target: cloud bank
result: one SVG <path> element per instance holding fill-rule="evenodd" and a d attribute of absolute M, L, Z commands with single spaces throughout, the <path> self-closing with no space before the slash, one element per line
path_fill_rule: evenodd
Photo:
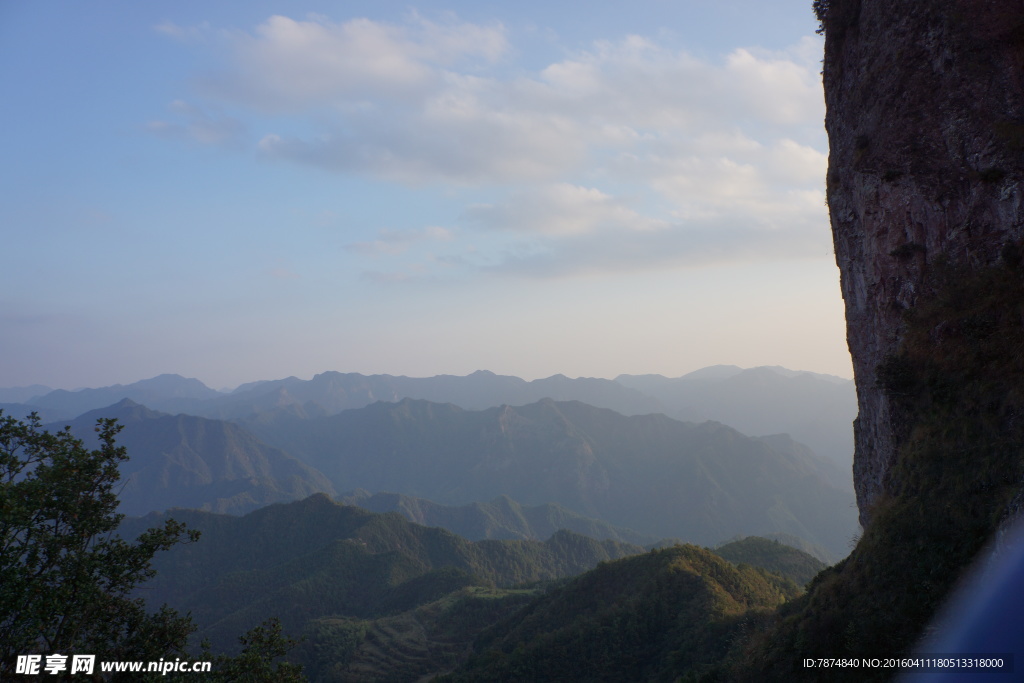
<path fill-rule="evenodd" d="M 216 119 L 196 105 L 176 105 L 180 122 L 153 122 L 152 132 L 210 145 L 240 140 L 242 130 L 257 131 L 254 151 L 262 160 L 301 165 L 348 177 L 457 194 L 464 203 L 450 214 L 350 241 L 349 253 L 403 259 L 400 272 L 373 277 L 395 281 L 453 271 L 544 277 L 676 267 L 740 260 L 821 256 L 831 253 L 823 188 L 826 162 L 818 39 L 809 37 L 782 53 L 741 47 L 714 61 L 639 35 L 598 42 L 536 70 L 517 64 L 515 37 L 503 24 L 471 24 L 450 16 L 434 21 L 414 13 L 398 24 L 362 18 L 336 21 L 318 15 L 299 20 L 275 15 L 250 30 L 189 29 L 164 22 L 156 30 L 191 46 L 216 44 L 211 68 L 195 77 L 195 96 L 233 113 Z M 412 242 L 431 245 L 417 264 L 407 262 Z M 204 30 L 211 40 L 193 39 Z"/>

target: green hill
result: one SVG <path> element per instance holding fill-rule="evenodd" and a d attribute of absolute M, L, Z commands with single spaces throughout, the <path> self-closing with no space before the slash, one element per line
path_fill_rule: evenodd
<path fill-rule="evenodd" d="M 645 554 L 599 565 L 596 569 L 560 585 L 486 631 L 477 640 L 467 664 L 442 680 L 451 683 L 475 681 L 673 681 L 685 673 L 698 673 L 714 666 L 729 652 L 734 641 L 771 610 L 800 592 L 793 583 L 747 565 L 737 567 L 705 549 L 687 545 L 652 551 Z"/>
<path fill-rule="evenodd" d="M 220 648 L 231 648 L 234 637 L 271 615 L 279 616 L 287 631 L 298 634 L 312 618 L 337 617 L 368 619 L 404 612 L 469 586 L 509 586 L 576 575 L 603 561 L 643 552 L 642 548 L 612 541 L 601 542 L 562 530 L 546 541 L 467 541 L 447 531 L 412 524 L 396 513 L 378 514 L 333 502 L 323 493 L 298 502 L 268 506 L 240 518 L 192 510 L 174 510 L 167 514 L 203 532 L 200 542 L 177 547 L 155 559 L 156 577 L 139 591 L 153 606 L 166 602 L 178 610 L 191 612 L 202 632 Z M 165 517 L 157 514 L 125 521 L 120 532 L 129 538 Z"/>
<path fill-rule="evenodd" d="M 463 661 L 477 635 L 486 628 L 521 609 L 541 591 L 537 589 L 501 589 L 472 586 L 448 594 L 440 599 L 401 613 L 370 620 L 330 617 L 311 620 L 301 634 L 305 641 L 298 647 L 297 658 L 318 683 L 398 683 L 430 679 L 431 675 L 452 670 Z"/>
<path fill-rule="evenodd" d="M 715 548 L 713 552 L 734 564 L 749 564 L 780 575 L 801 586 L 805 586 L 827 566 L 815 557 L 774 540 L 756 537 L 749 537 L 744 539 L 731 542 Z"/>

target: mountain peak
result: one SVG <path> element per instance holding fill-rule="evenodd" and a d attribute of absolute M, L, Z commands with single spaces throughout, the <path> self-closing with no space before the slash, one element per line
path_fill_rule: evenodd
<path fill-rule="evenodd" d="M 99 419 L 112 418 L 118 420 L 121 424 L 167 416 L 167 414 L 153 410 L 129 398 L 125 398 L 109 406 L 88 411 L 76 418 L 76 422 L 92 422 Z"/>

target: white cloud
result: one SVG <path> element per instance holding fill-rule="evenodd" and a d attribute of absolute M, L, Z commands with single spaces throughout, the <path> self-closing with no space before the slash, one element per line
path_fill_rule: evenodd
<path fill-rule="evenodd" d="M 637 37 L 595 43 L 592 49 L 548 66 L 534 75 L 500 78 L 490 66 L 509 52 L 504 27 L 470 24 L 453 18 L 434 23 L 414 14 L 402 25 L 357 18 L 337 23 L 318 17 L 302 21 L 275 15 L 250 32 L 224 32 L 230 62 L 216 75 L 202 79 L 206 94 L 269 113 L 308 114 L 319 134 L 299 137 L 272 130 L 263 137 L 261 150 L 269 157 L 350 173 L 368 173 L 385 179 L 409 183 L 450 182 L 478 184 L 557 179 L 594 166 L 602 152 L 632 153 L 638 145 L 730 135 L 738 127 L 759 129 L 750 133 L 765 138 L 765 128 L 810 125 L 820 128 L 823 110 L 818 74 L 805 58 L 806 44 L 789 55 L 737 49 L 718 65 Z"/>
<path fill-rule="evenodd" d="M 444 257 L 437 257 L 398 279 L 431 275 L 439 266 L 536 274 L 659 267 L 736 258 L 773 258 L 782 254 L 819 254 L 828 246 L 823 191 L 826 160 L 821 122 L 824 114 L 819 72 L 820 40 L 810 37 L 782 53 L 739 48 L 717 61 L 705 60 L 639 36 L 600 42 L 534 72 L 506 72 L 511 50 L 503 26 L 470 24 L 450 16 L 434 22 L 412 13 L 402 25 L 359 18 L 337 23 L 318 16 L 303 21 L 275 15 L 251 31 L 220 32 L 229 60 L 201 82 L 207 96 L 280 119 L 264 119 L 258 153 L 265 158 L 411 185 L 480 187 L 499 200 L 469 205 L 463 212 L 464 227 Z M 348 245 L 350 251 L 381 256 L 401 254 L 427 235 L 401 229 Z M 201 139 L 203 117 L 191 116 L 189 136 Z M 463 242 L 475 232 L 485 237 L 472 254 Z"/>
<path fill-rule="evenodd" d="M 207 91 L 271 111 L 300 111 L 306 107 L 333 106 L 362 101 L 416 101 L 431 94 L 439 86 L 440 68 L 475 58 L 489 62 L 499 58 L 506 48 L 503 27 L 461 23 L 437 24 L 415 15 L 403 26 L 361 18 L 335 23 L 319 17 L 303 22 L 275 14 L 250 33 L 237 31 L 230 34 L 227 40 L 233 63 L 230 71 L 205 79 Z"/>
<path fill-rule="evenodd" d="M 422 110 L 414 111 L 404 110 L 353 112 L 345 120 L 317 137 L 307 139 L 269 134 L 260 141 L 259 149 L 267 158 L 309 164 L 337 172 L 365 173 L 384 179 L 413 185 L 449 182 L 465 185 L 526 181 L 555 177 L 578 166 L 585 159 L 586 146 L 576 137 L 572 121 L 540 113 L 513 114 L 483 107 L 464 93 L 460 96 L 443 96 L 424 102 Z"/>
<path fill-rule="evenodd" d="M 808 116 L 820 113 L 823 121 L 823 98 L 817 73 L 805 65 L 784 57 L 765 56 L 759 57 L 744 49 L 738 49 L 728 56 L 723 76 L 729 80 L 729 90 L 737 106 L 744 108 L 753 116 L 778 124 L 800 124 L 808 121 Z"/>
<path fill-rule="evenodd" d="M 580 235 L 599 231 L 620 230 L 631 231 L 661 229 L 667 227 L 667 222 L 645 216 L 628 207 L 620 200 L 597 189 L 560 183 L 520 193 L 499 204 L 479 204 L 468 207 L 464 216 L 470 221 L 486 227 L 510 231 L 554 235 Z"/>
<path fill-rule="evenodd" d="M 533 246 L 522 244 L 506 250 L 498 259 L 487 262 L 477 260 L 476 264 L 481 270 L 497 274 L 534 278 L 553 278 L 583 275 L 606 275 L 672 268 L 781 259 L 827 257 L 832 252 L 829 232 L 803 223 L 786 229 L 771 229 L 724 220 L 699 223 L 677 223 L 658 230 L 629 232 L 615 231 L 592 234 L 562 235 Z"/>

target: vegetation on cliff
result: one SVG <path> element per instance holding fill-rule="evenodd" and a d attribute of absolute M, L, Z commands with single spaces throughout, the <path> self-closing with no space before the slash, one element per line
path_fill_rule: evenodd
<path fill-rule="evenodd" d="M 799 657 L 892 657 L 911 650 L 958 580 L 1000 524 L 1020 507 L 1020 483 L 1024 478 L 1024 420 L 1024 275 L 1018 248 L 1009 247 L 1000 265 L 976 271 L 940 264 L 933 266 L 929 290 L 916 308 L 907 312 L 905 334 L 899 352 L 889 357 L 879 370 L 881 388 L 895 405 L 896 426 L 903 444 L 888 474 L 887 494 L 875 503 L 871 523 L 848 559 L 818 575 L 805 596 L 780 610 L 775 627 L 760 635 L 734 674 L 768 680 L 797 680 L 810 674 L 800 666 Z M 887 673 L 835 670 L 836 680 L 887 679 Z"/>

